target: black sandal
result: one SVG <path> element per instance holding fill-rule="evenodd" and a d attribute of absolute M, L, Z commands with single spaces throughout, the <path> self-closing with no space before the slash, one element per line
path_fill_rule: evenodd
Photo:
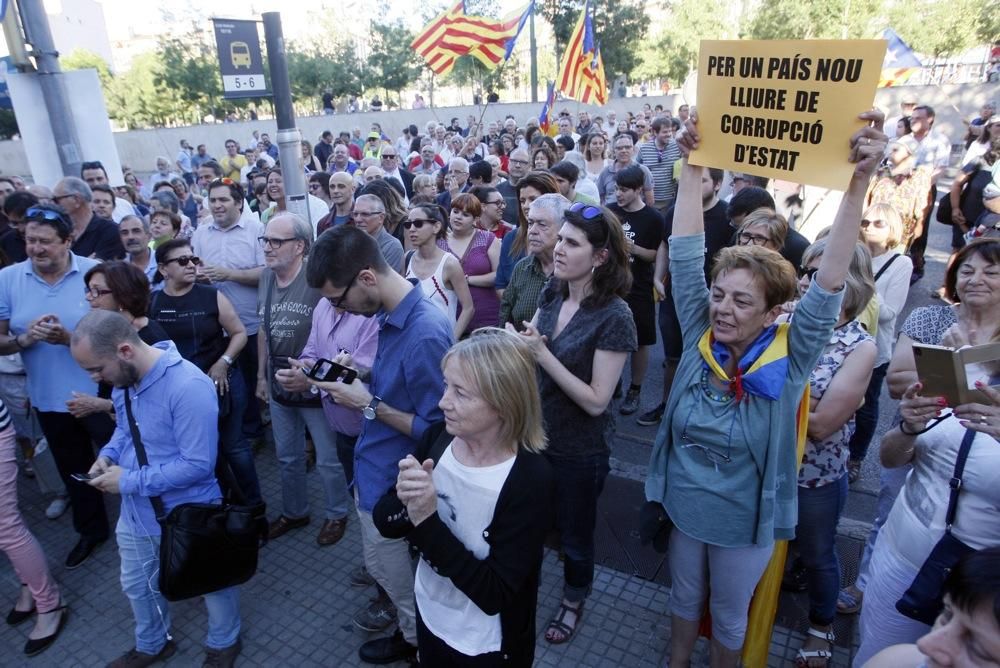
<path fill-rule="evenodd" d="M 571 640 L 582 619 L 584 604 L 582 600 L 576 608 L 572 608 L 564 603 L 560 603 L 559 610 L 554 618 L 550 621 L 545 634 L 545 640 L 551 644 L 563 644 Z M 569 626 L 563 621 L 568 613 L 572 613 L 576 615 L 575 621 L 572 627 Z M 562 635 L 561 639 L 550 638 L 550 631 L 555 631 Z"/>

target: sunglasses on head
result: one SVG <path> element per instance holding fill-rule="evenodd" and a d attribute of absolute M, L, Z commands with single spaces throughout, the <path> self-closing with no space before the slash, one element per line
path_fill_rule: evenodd
<path fill-rule="evenodd" d="M 40 219 L 51 222 L 63 221 L 63 217 L 59 212 L 49 209 L 37 207 L 29 207 L 25 213 L 25 220 Z"/>
<path fill-rule="evenodd" d="M 603 216 L 603 214 L 600 208 L 580 202 L 576 202 L 569 207 L 569 211 L 580 214 L 585 220 L 594 220 Z"/>
<path fill-rule="evenodd" d="M 175 261 L 180 267 L 186 267 L 190 263 L 195 266 L 199 266 L 202 264 L 202 260 L 196 256 L 182 256 L 174 258 L 166 260 L 164 264 L 168 264 Z"/>

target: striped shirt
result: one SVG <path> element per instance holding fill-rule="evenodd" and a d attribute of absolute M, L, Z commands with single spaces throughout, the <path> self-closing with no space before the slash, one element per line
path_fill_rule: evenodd
<path fill-rule="evenodd" d="M 638 163 L 647 167 L 652 174 L 654 189 L 654 199 L 657 203 L 675 199 L 677 191 L 677 183 L 673 175 L 674 163 L 681 159 L 681 153 L 675 141 L 671 139 L 665 149 L 660 150 L 655 141 L 653 140 L 640 145 L 637 158 Z"/>
<path fill-rule="evenodd" d="M 5 430 L 11 424 L 11 420 L 10 415 L 3 401 L 0 399 L 0 431 Z"/>

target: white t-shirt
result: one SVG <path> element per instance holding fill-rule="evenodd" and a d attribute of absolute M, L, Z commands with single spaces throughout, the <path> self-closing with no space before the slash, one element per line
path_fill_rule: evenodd
<path fill-rule="evenodd" d="M 890 544 L 912 569 L 918 570 L 943 535 L 950 490 L 949 484 L 965 430 L 955 417 L 949 417 L 928 432 L 917 437 L 914 464 L 882 530 Z M 952 529 L 956 537 L 975 549 L 1000 545 L 1000 443 L 990 435 L 978 433 L 973 441 L 962 477 L 963 485 L 958 500 L 956 519 Z"/>
<path fill-rule="evenodd" d="M 450 445 L 442 455 L 432 475 L 438 498 L 438 515 L 455 536 L 481 561 L 489 555 L 489 546 L 482 534 L 492 521 L 499 493 L 509 474 L 515 460 L 514 456 L 499 464 L 486 467 L 469 467 L 457 462 Z M 458 652 L 470 656 L 499 651 L 501 647 L 502 635 L 499 615 L 487 615 L 447 578 L 439 575 L 421 558 L 417 568 L 414 586 L 415 596 L 423 622 L 432 633 Z"/>
<path fill-rule="evenodd" d="M 909 280 L 912 273 L 912 260 L 905 254 L 900 254 L 875 282 L 879 302 L 878 323 L 876 334 L 877 355 L 876 366 L 891 361 L 893 344 L 896 339 L 896 324 L 898 316 L 904 307 L 909 289 Z M 892 250 L 872 259 L 872 269 L 874 275 L 898 252 Z"/>

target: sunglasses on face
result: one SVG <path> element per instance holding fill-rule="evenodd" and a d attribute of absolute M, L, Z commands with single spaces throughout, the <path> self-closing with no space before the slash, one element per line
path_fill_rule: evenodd
<path fill-rule="evenodd" d="M 871 226 L 875 228 L 880 229 L 888 227 L 888 225 L 885 221 L 881 220 L 862 220 L 860 224 L 861 228 L 866 228 Z"/>
<path fill-rule="evenodd" d="M 168 264 L 175 262 L 181 267 L 186 267 L 190 263 L 197 267 L 202 264 L 202 260 L 196 256 L 179 256 L 181 257 L 172 258 L 165 261 L 164 264 Z"/>
<path fill-rule="evenodd" d="M 425 224 L 432 225 L 440 221 L 438 221 L 431 219 L 416 219 L 412 220 L 408 220 L 403 222 L 403 227 L 408 230 L 412 228 L 421 229 Z"/>
<path fill-rule="evenodd" d="M 800 279 L 805 277 L 809 278 L 810 283 L 819 269 L 817 268 L 800 267 L 798 271 L 798 275 Z"/>

